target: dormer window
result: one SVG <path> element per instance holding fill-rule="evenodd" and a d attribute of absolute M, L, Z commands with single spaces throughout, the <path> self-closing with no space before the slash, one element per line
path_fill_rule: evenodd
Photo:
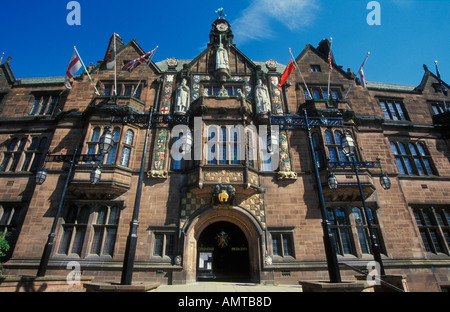
<path fill-rule="evenodd" d="M 31 108 L 29 112 L 29 115 L 51 115 L 53 112 L 58 100 L 58 95 L 51 95 L 47 94 L 49 95 L 35 95 L 33 103 Z"/>
<path fill-rule="evenodd" d="M 138 83 L 128 83 L 130 84 L 122 83 L 118 83 L 117 86 L 117 96 L 124 96 L 131 97 L 131 96 L 135 98 L 140 99 L 142 88 L 142 83 L 141 83 L 138 88 Z M 114 84 L 112 83 L 105 83 L 104 87 L 103 96 L 113 96 L 114 94 Z"/>

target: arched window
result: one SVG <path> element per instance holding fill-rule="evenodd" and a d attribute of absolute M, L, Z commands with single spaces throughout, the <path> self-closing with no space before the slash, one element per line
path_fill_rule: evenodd
<path fill-rule="evenodd" d="M 89 143 L 88 144 L 88 155 L 96 155 L 97 153 L 98 142 L 100 137 L 100 133 L 101 131 L 100 127 L 95 127 L 92 132 L 91 138 Z"/>
<path fill-rule="evenodd" d="M 340 161 L 348 161 L 348 160 L 347 156 L 344 153 L 342 149 L 342 135 L 341 131 L 336 130 L 334 133 L 335 140 L 337 147 L 339 157 Z M 356 155 L 355 156 L 356 158 Z"/>
<path fill-rule="evenodd" d="M 40 139 L 39 145 L 37 150 L 35 153 L 34 159 L 31 167 L 30 171 L 33 172 L 37 171 L 39 166 L 41 162 L 41 160 L 45 150 L 46 150 L 48 139 L 47 137 L 44 137 Z"/>
<path fill-rule="evenodd" d="M 120 134 L 121 130 L 119 127 L 115 127 L 112 133 L 112 135 L 114 143 L 111 150 L 110 151 L 107 155 L 106 162 L 106 164 L 114 164 L 119 144 Z"/>
<path fill-rule="evenodd" d="M 120 165 L 127 167 L 129 166 L 131 152 L 134 136 L 134 132 L 130 129 L 126 131 L 126 132 L 124 140 L 124 145 L 122 151 L 122 155 L 120 163 Z"/>
<path fill-rule="evenodd" d="M 9 169 L 9 171 L 14 172 L 16 171 L 17 166 L 19 162 L 27 142 L 27 138 L 22 138 L 17 149 L 14 153 L 13 159 Z"/>

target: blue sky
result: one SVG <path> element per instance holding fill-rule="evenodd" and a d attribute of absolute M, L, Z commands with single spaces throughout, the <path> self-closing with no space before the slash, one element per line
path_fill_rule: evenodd
<path fill-rule="evenodd" d="M 109 39 L 114 32 L 118 33 L 125 43 L 134 38 L 146 52 L 159 45 L 154 61 L 160 61 L 170 57 L 189 59 L 196 57 L 206 46 L 212 22 L 217 18 L 216 9 L 223 7 L 231 25 L 237 47 L 252 60 L 261 61 L 272 59 L 286 65 L 290 60 L 289 47 L 296 57 L 308 43 L 316 47 L 321 39 L 333 37 L 333 51 L 337 63 L 356 72 L 368 51 L 372 53 L 365 67 L 366 80 L 371 81 L 415 85 L 419 84 L 424 73 L 422 65 L 426 64 L 435 73 L 434 61 L 437 60 L 443 80 L 450 84 L 450 41 L 448 35 L 450 28 L 450 0 L 377 0 L 381 7 L 381 25 L 369 26 L 366 19 L 370 11 L 366 7 L 370 0 L 188 0 L 181 1 L 137 0 L 120 1 L 116 0 L 79 0 L 81 7 L 81 26 L 69 26 L 65 20 L 70 11 L 65 8 L 69 0 L 41 1 L 3 1 L 0 7 L 2 12 L 0 23 L 2 34 L 0 41 L 0 53 L 5 51 L 4 62 L 8 56 L 12 56 L 11 66 L 17 78 L 64 76 L 75 44 L 85 64 L 95 63 L 104 57 Z"/>

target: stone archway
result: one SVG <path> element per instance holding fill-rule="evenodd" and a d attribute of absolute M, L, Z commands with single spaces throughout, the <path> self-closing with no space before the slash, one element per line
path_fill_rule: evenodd
<path fill-rule="evenodd" d="M 248 282 L 250 278 L 248 244 L 247 239 L 241 229 L 237 226 L 230 222 L 223 221 L 219 221 L 211 224 L 202 231 L 197 242 L 197 260 L 196 275 L 198 281 L 205 280 L 210 280 L 240 282 Z"/>
<path fill-rule="evenodd" d="M 215 255 L 211 255 L 213 260 L 219 261 L 220 253 L 222 251 L 222 257 L 232 263 L 236 261 L 245 261 L 245 267 L 249 273 L 245 276 L 242 272 L 227 268 L 226 265 L 216 269 L 217 276 L 221 278 L 230 280 L 244 278 L 248 281 L 256 282 L 260 282 L 261 261 L 261 243 L 263 236 L 263 232 L 260 226 L 252 219 L 251 215 L 245 212 L 242 208 L 237 207 L 233 207 L 228 209 L 208 209 L 190 219 L 184 230 L 185 236 L 183 263 L 187 283 L 193 282 L 197 281 L 197 277 L 202 277 L 198 272 L 199 264 L 206 265 L 207 255 L 203 254 L 204 259 L 200 260 L 200 252 L 211 252 L 218 251 Z M 221 226 L 227 229 L 224 233 L 232 233 L 235 237 L 236 241 L 230 245 L 230 248 L 235 248 L 234 252 L 239 252 L 234 255 L 236 259 L 232 260 L 232 255 L 225 254 L 225 250 L 214 249 L 213 242 L 219 232 Z M 208 235 L 213 235 L 213 237 L 205 238 Z M 230 254 L 234 250 L 228 250 Z M 213 269 L 213 263 L 210 268 Z M 244 260 L 246 256 L 248 260 Z"/>

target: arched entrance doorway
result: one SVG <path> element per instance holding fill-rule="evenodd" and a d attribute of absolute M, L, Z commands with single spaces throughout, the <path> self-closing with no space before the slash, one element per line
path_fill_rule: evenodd
<path fill-rule="evenodd" d="M 214 280 L 240 282 L 245 282 L 250 280 L 250 269 L 248 241 L 242 230 L 234 224 L 226 221 L 218 221 L 207 226 L 201 233 L 197 242 L 197 280 Z"/>

